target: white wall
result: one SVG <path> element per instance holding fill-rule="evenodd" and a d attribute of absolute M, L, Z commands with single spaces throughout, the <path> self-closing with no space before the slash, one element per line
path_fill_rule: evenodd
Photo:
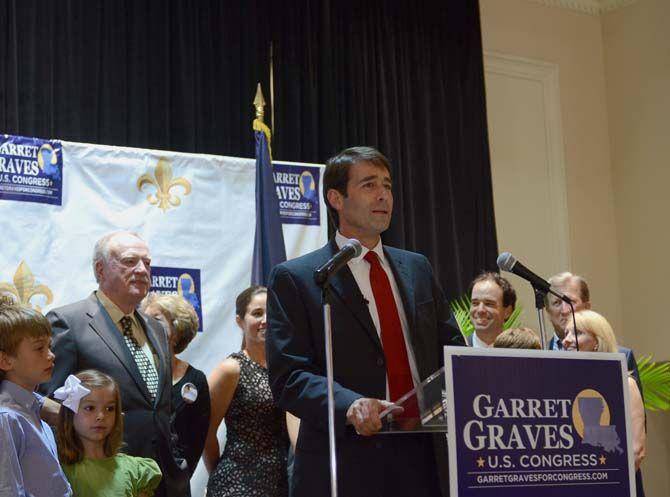
<path fill-rule="evenodd" d="M 666 191 L 670 178 L 665 149 L 670 111 L 670 44 L 667 29 L 670 24 L 669 0 L 641 0 L 599 16 L 545 5 L 533 0 L 480 0 L 495 208 L 500 250 L 509 250 L 544 275 L 552 274 L 565 259 L 567 269 L 585 276 L 590 284 L 594 308 L 609 318 L 620 341 L 633 348 L 637 356 L 653 354 L 655 360 L 670 360 L 670 332 L 666 330 L 663 300 L 668 271 L 665 258 L 670 239 L 667 217 L 670 212 L 670 195 Z M 643 467 L 646 496 L 670 496 L 670 413 L 648 413 L 648 455 Z M 527 285 L 516 279 L 515 286 L 525 291 L 526 323 L 537 329 Z M 533 78 L 512 71 L 501 75 L 494 63 L 535 71 Z M 542 67 L 557 74 L 557 87 L 535 77 Z M 563 219 L 555 207 L 564 188 L 567 207 Z M 558 101 L 559 118 L 552 116 L 552 103 Z M 562 151 L 551 149 L 562 136 Z M 556 239 L 561 230 L 568 232 L 564 239 Z"/>

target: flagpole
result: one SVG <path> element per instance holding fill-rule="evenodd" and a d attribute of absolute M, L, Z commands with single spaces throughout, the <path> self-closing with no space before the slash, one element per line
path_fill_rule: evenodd
<path fill-rule="evenodd" d="M 286 255 L 282 229 L 282 222 L 278 198 L 273 174 L 271 142 L 271 129 L 263 122 L 265 101 L 259 82 L 253 103 L 255 110 L 256 117 L 253 121 L 253 125 L 256 153 L 256 230 L 254 238 L 254 250 L 252 260 L 252 269 L 251 284 L 256 285 L 267 285 L 271 270 L 276 265 L 286 261 Z"/>
<path fill-rule="evenodd" d="M 334 393 L 334 376 L 332 342 L 331 311 L 329 299 L 329 282 L 327 281 L 322 284 L 322 299 L 324 322 L 324 327 L 326 358 L 327 380 L 328 420 L 329 449 L 330 469 L 331 497 L 338 497 L 337 483 L 336 441 L 335 434 Z M 268 148 L 270 148 L 270 141 L 269 130 L 263 122 L 265 101 L 262 92 L 260 83 L 258 83 L 256 95 L 253 103 L 256 110 L 256 119 L 254 122 L 254 129 L 265 132 L 268 139 Z"/>
<path fill-rule="evenodd" d="M 276 130 L 275 126 L 274 97 L 274 64 L 273 45 L 270 41 L 270 72 L 269 70 L 270 76 L 270 99 L 271 121 L 271 129 Z"/>

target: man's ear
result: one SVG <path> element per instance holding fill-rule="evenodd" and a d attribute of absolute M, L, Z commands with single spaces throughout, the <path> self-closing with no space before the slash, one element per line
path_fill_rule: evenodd
<path fill-rule="evenodd" d="M 14 366 L 13 361 L 11 356 L 5 352 L 1 351 L 0 352 L 0 370 L 7 372 L 12 370 Z"/>
<path fill-rule="evenodd" d="M 510 305 L 511 306 L 504 307 L 503 310 L 503 316 L 505 322 L 510 317 L 514 310 L 512 306 Z"/>
<path fill-rule="evenodd" d="M 95 262 L 95 273 L 96 279 L 101 280 L 101 276 L 102 270 L 104 264 L 102 259 L 100 259 Z"/>
<path fill-rule="evenodd" d="M 327 197 L 328 201 L 332 208 L 338 211 L 342 209 L 343 196 L 338 190 L 334 189 L 329 189 L 327 193 Z"/>

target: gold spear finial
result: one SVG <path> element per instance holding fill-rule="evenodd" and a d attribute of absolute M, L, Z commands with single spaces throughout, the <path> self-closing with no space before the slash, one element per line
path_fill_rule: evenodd
<path fill-rule="evenodd" d="M 255 107 L 256 111 L 256 117 L 259 121 L 263 122 L 264 118 L 264 107 L 266 104 L 261 87 L 260 81 L 257 86 L 257 91 L 253 103 Z"/>
<path fill-rule="evenodd" d="M 262 91 L 260 81 L 257 86 L 257 91 L 253 103 L 256 110 L 256 118 L 253 122 L 252 126 L 255 131 L 263 132 L 266 138 L 267 142 L 268 151 L 271 157 L 271 129 L 263 122 L 264 116 L 264 107 L 266 104 Z"/>

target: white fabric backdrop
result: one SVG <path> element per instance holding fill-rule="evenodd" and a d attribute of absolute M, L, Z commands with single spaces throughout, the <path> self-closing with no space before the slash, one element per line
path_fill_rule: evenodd
<path fill-rule="evenodd" d="M 234 300 L 238 293 L 249 285 L 255 223 L 255 160 L 247 159 L 63 142 L 63 206 L 0 199 L 3 244 L 0 253 L 0 282 L 19 287 L 24 293 L 43 284 L 54 294 L 50 304 L 42 293 L 34 296 L 29 301 L 44 311 L 85 298 L 96 286 L 91 266 L 93 245 L 103 234 L 124 228 L 138 232 L 149 244 L 153 266 L 200 269 L 204 329 L 181 356 L 208 374 L 215 364 L 239 348 L 241 336 L 234 319 Z M 184 196 L 184 187 L 176 186 L 169 191 L 180 198 L 181 204 L 164 210 L 147 202 L 147 195 L 156 193 L 157 187 L 147 183 L 140 192 L 136 183 L 143 173 L 155 178 L 159 158 L 171 167 L 173 178 L 182 177 L 192 185 L 191 193 Z M 287 257 L 291 258 L 322 246 L 327 239 L 326 210 L 320 199 L 320 226 L 283 225 Z M 193 496 L 203 496 L 206 476 L 201 464 L 192 481 Z M 15 274 L 22 260 L 24 264 L 17 279 Z M 321 173 L 318 190 L 323 190 Z M 34 276 L 33 282 L 26 269 Z"/>

